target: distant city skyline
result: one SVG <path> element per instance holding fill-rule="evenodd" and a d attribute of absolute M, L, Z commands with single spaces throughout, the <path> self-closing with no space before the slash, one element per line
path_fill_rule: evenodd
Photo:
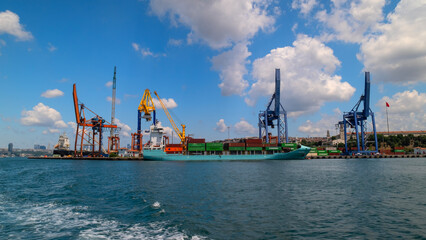
<path fill-rule="evenodd" d="M 274 69 L 281 68 L 281 101 L 289 116 L 289 135 L 293 137 L 325 136 L 328 129 L 331 135 L 337 135 L 335 124 L 342 119 L 343 112 L 351 110 L 364 91 L 364 70 L 371 73 L 371 108 L 375 113 L 378 131 L 387 131 L 386 104 L 388 105 L 390 131 L 426 130 L 426 46 L 424 42 L 426 34 L 426 0 L 414 1 L 405 0 L 395 1 L 376 0 L 362 1 L 294 0 L 290 1 L 244 0 L 200 1 L 195 0 L 177 1 L 166 0 L 128 1 L 44 1 L 2 0 L 0 5 L 0 79 L 4 90 L 0 97 L 0 127 L 2 134 L 0 145 L 6 146 L 12 141 L 17 148 L 33 148 L 34 144 L 55 146 L 61 133 L 66 132 L 73 146 L 76 123 L 72 103 L 72 84 L 76 83 L 79 100 L 107 120 L 111 120 L 111 101 L 114 66 L 117 66 L 117 87 L 116 122 L 121 129 L 121 145 L 126 146 L 130 141 L 130 134 L 136 131 L 138 105 L 145 89 L 157 91 L 171 111 L 177 125 L 186 124 L 188 133 L 211 141 L 234 137 L 257 136 L 258 112 L 265 109 L 273 91 Z M 157 116 L 170 136 L 172 128 L 164 112 L 158 108 Z M 143 122 L 143 129 L 148 129 L 150 122 Z"/>

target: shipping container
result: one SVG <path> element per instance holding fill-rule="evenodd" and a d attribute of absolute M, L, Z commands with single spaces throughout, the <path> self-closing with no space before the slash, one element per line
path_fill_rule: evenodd
<path fill-rule="evenodd" d="M 245 149 L 245 147 L 229 147 L 229 151 L 244 151 Z"/>
<path fill-rule="evenodd" d="M 287 147 L 292 148 L 297 147 L 297 143 L 282 143 L 281 146 L 283 147 Z"/>
<path fill-rule="evenodd" d="M 341 153 L 341 151 L 339 150 L 328 150 L 328 153 Z"/>
<path fill-rule="evenodd" d="M 265 150 L 270 151 L 276 151 L 281 150 L 281 148 L 276 146 L 275 147 L 271 146 L 272 147 L 265 147 Z"/>
<path fill-rule="evenodd" d="M 246 150 L 249 151 L 261 151 L 262 149 L 262 147 L 247 147 Z"/>
<path fill-rule="evenodd" d="M 183 147 L 183 145 L 181 144 L 166 144 L 165 148 L 166 146 L 166 148 L 169 147 Z"/>
<path fill-rule="evenodd" d="M 317 156 L 328 156 L 328 153 L 324 152 L 326 153 L 319 153 L 318 151 Z"/>
<path fill-rule="evenodd" d="M 247 149 L 249 147 L 258 147 L 262 148 L 263 146 L 263 144 L 262 143 L 258 144 L 260 143 L 247 143 L 246 145 Z"/>
<path fill-rule="evenodd" d="M 404 150 L 399 150 L 395 149 L 394 151 L 395 153 L 399 152 L 403 152 L 402 153 L 406 151 Z"/>
<path fill-rule="evenodd" d="M 189 138 L 188 141 L 188 143 L 205 143 L 205 139 L 201 139 Z"/>
<path fill-rule="evenodd" d="M 206 143 L 206 151 L 223 151 L 223 143 Z"/>
<path fill-rule="evenodd" d="M 317 153 L 327 153 L 327 150 L 317 150 Z"/>
<path fill-rule="evenodd" d="M 226 143 L 226 145 L 228 145 L 230 147 L 245 147 L 245 143 L 239 142 L 241 143 Z"/>
<path fill-rule="evenodd" d="M 188 151 L 205 151 L 205 143 L 188 143 Z"/>
<path fill-rule="evenodd" d="M 245 139 L 245 142 L 248 144 L 262 144 L 262 139 L 255 138 L 257 139 Z"/>
<path fill-rule="evenodd" d="M 394 147 L 395 150 L 404 150 L 404 147 Z"/>

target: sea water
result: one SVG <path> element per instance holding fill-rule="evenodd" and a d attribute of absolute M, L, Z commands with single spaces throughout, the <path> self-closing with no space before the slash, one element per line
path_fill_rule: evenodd
<path fill-rule="evenodd" d="M 0 239 L 306 239 L 426 239 L 426 159 L 331 159 L 287 161 L 229 162 L 170 162 L 58 160 L 12 158 L 2 158 L 0 162 Z"/>

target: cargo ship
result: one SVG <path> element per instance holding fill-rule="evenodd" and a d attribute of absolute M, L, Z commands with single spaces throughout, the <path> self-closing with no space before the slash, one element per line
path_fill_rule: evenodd
<path fill-rule="evenodd" d="M 201 139 L 187 138 L 186 144 L 168 144 L 164 135 L 164 128 L 153 125 L 150 128 L 150 140 L 144 145 L 143 152 L 143 156 L 144 160 L 159 161 L 230 161 L 235 160 L 239 161 L 264 160 L 303 160 L 310 151 L 309 147 L 304 146 L 293 143 L 264 143 L 262 139 L 256 138 L 249 138 L 236 142 L 205 142 L 205 139 Z"/>

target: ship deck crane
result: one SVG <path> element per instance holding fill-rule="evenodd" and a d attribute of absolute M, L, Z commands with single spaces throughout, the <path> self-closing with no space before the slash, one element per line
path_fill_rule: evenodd
<path fill-rule="evenodd" d="M 154 93 L 157 97 L 161 105 L 169 120 L 172 125 L 173 128 L 175 132 L 176 132 L 180 139 L 182 144 L 185 144 L 186 139 L 185 134 L 185 130 L 186 126 L 183 124 L 181 124 L 182 128 L 182 131 L 180 131 L 178 127 L 177 127 L 170 114 L 169 113 L 169 112 L 161 99 L 158 95 L 156 91 L 154 91 Z"/>

